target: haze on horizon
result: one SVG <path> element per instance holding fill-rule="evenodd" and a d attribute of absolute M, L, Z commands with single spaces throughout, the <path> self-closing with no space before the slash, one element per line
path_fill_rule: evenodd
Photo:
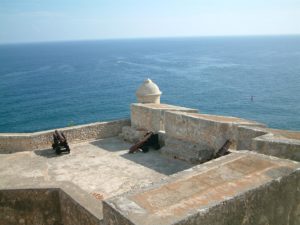
<path fill-rule="evenodd" d="M 300 34 L 300 0 L 270 0 L 266 1 L 256 0 L 249 1 L 233 0 L 183 0 L 142 0 L 125 0 L 119 1 L 97 0 L 82 1 L 78 0 L 0 0 L 0 43 L 37 42 L 52 41 L 99 39 L 124 38 L 169 37 L 246 35 L 261 35 Z"/>

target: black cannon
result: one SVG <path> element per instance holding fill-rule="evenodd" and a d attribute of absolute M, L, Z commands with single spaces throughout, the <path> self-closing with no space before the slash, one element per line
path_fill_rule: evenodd
<path fill-rule="evenodd" d="M 65 136 L 66 135 L 62 134 L 64 133 L 57 130 L 56 129 L 53 135 L 53 139 L 54 143 L 52 145 L 53 150 L 55 150 L 56 154 L 66 153 L 70 153 L 70 149 Z"/>
<path fill-rule="evenodd" d="M 154 148 L 156 150 L 160 149 L 159 139 L 158 134 L 154 134 L 154 133 L 150 131 L 151 132 L 147 132 L 143 138 L 135 144 L 129 148 L 129 153 L 133 153 L 139 150 L 140 148 L 144 153 L 148 152 L 150 147 Z"/>
<path fill-rule="evenodd" d="M 217 152 L 214 157 L 214 158 L 218 158 L 222 156 L 226 155 L 230 153 L 229 150 L 230 146 L 234 143 L 233 142 L 232 140 L 227 140 L 224 144 Z"/>

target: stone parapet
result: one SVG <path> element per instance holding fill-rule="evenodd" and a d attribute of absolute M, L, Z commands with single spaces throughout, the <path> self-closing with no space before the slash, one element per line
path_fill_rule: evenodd
<path fill-rule="evenodd" d="M 165 117 L 165 129 L 167 135 L 181 140 L 194 142 L 199 143 L 210 148 L 217 150 L 222 147 L 225 142 L 230 139 L 237 143 L 238 135 L 238 126 L 242 125 L 253 126 L 263 126 L 265 125 L 256 122 L 238 118 L 234 117 L 230 117 L 211 115 L 205 114 L 177 112 L 166 112 Z"/>
<path fill-rule="evenodd" d="M 252 144 L 251 149 L 255 151 L 263 154 L 270 155 L 282 158 L 291 159 L 291 160 L 300 161 L 300 139 L 296 139 L 296 137 L 293 138 L 289 137 L 289 138 L 276 134 L 272 133 L 268 133 L 266 134 L 252 139 Z M 300 132 L 293 132 L 296 133 L 300 134 Z"/>
<path fill-rule="evenodd" d="M 165 129 L 165 115 L 164 117 L 165 112 L 169 111 L 190 112 L 198 112 L 198 110 L 189 108 L 176 106 L 172 105 L 162 104 L 147 104 L 135 103 L 131 105 L 131 126 L 136 129 L 144 129 L 150 131 L 157 132 Z"/>
<path fill-rule="evenodd" d="M 194 164 L 201 163 L 203 163 L 212 159 L 214 155 L 214 150 L 206 145 L 204 145 L 201 143 L 193 142 L 189 141 L 185 141 L 170 137 L 166 135 L 164 142 L 163 148 L 161 150 L 162 154 L 166 155 L 170 157 L 179 159 L 187 161 Z"/>
<path fill-rule="evenodd" d="M 237 149 L 240 150 L 247 149 L 255 151 L 263 154 L 270 155 L 282 158 L 291 159 L 291 160 L 300 161 L 300 132 L 296 131 L 280 130 L 260 127 L 238 126 L 238 138 Z"/>
<path fill-rule="evenodd" d="M 162 153 L 177 158 L 175 157 L 194 163 L 200 163 L 204 162 L 213 156 L 224 144 L 228 139 L 234 143 L 229 148 L 240 150 L 253 150 L 265 154 L 300 161 L 300 150 L 299 146 L 300 136 L 300 132 L 270 129 L 261 123 L 240 118 L 196 113 L 198 110 L 171 105 L 161 104 L 144 104 L 136 103 L 131 105 L 131 127 L 127 127 L 123 128 L 122 137 L 126 140 L 132 142 L 137 142 L 148 131 L 159 132 L 164 131 Z"/>
<path fill-rule="evenodd" d="M 133 128 L 130 126 L 124 126 L 122 129 L 122 133 L 119 135 L 122 139 L 131 143 L 135 143 L 137 142 L 145 136 L 147 132 L 147 130 L 143 129 L 137 129 Z"/>
<path fill-rule="evenodd" d="M 54 130 L 49 130 L 47 131 L 38 132 L 30 133 L 0 133 L 0 153 L 11 153 L 15 152 L 35 150 L 40 149 L 50 148 L 53 141 L 53 134 Z M 130 119 L 125 119 L 123 120 L 119 120 L 107 122 L 100 122 L 83 125 L 76 126 L 64 128 L 60 128 L 59 130 L 63 131 L 69 142 L 78 142 L 86 140 L 106 138 L 116 136 L 122 131 L 122 127 L 130 125 Z"/>
<path fill-rule="evenodd" d="M 102 225 L 103 220 L 102 211 L 102 203 L 96 200 L 71 183 L 71 185 L 67 182 L 61 182 L 56 184 L 47 183 L 31 184 L 22 184 L 19 188 L 17 184 L 10 188 L 0 189 L 0 225 L 19 224 L 32 224 L 36 225 L 40 224 L 49 225 L 61 224 L 68 225 L 79 225 L 83 224 L 96 225 Z"/>
<path fill-rule="evenodd" d="M 237 135 L 237 143 L 236 149 L 239 150 L 251 150 L 252 148 L 252 140 L 257 137 L 264 135 L 268 133 L 268 131 L 265 127 L 261 127 L 245 126 L 241 125 L 243 126 L 238 126 Z"/>
<path fill-rule="evenodd" d="M 296 188 L 300 186 L 300 164 L 292 161 L 280 159 L 246 151 L 232 153 L 221 158 L 196 166 L 189 170 L 184 171 L 160 182 L 137 191 L 133 191 L 104 201 L 103 208 L 104 221 L 106 225 L 120 224 L 125 225 L 189 225 L 200 224 L 219 225 L 221 220 L 223 224 L 241 225 L 266 224 L 278 225 L 287 224 L 292 221 L 292 224 L 299 224 L 300 190 Z"/>

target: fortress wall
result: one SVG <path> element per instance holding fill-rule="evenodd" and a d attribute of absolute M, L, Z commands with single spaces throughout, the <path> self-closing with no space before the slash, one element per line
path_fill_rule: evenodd
<path fill-rule="evenodd" d="M 260 127 L 242 126 L 238 126 L 237 141 L 237 150 L 251 150 L 252 148 L 252 139 L 266 134 L 268 133 L 267 129 L 263 128 L 265 127 Z"/>
<path fill-rule="evenodd" d="M 0 153 L 8 153 L 40 149 L 51 148 L 53 140 L 53 134 L 54 130 L 50 130 L 46 131 L 31 133 L 4 133 L 0 134 Z M 95 139 L 99 139 L 111 137 L 116 136 L 122 131 L 122 127 L 130 125 L 130 119 L 126 119 L 122 120 L 119 120 L 107 122 L 100 122 L 83 125 L 76 126 L 58 129 L 61 131 L 63 131 L 69 142 L 78 142 L 86 140 Z"/>
<path fill-rule="evenodd" d="M 230 123 L 224 123 L 211 120 L 208 120 L 197 117 L 197 115 L 193 114 L 180 113 L 174 112 L 166 112 L 166 135 L 181 140 L 196 143 L 200 143 L 204 146 L 214 149 L 218 149 L 224 144 L 226 140 L 231 139 L 236 136 L 235 135 L 234 125 Z"/>
<path fill-rule="evenodd" d="M 147 104 L 135 103 L 131 105 L 131 124 L 133 128 L 138 129 L 144 129 L 150 131 L 157 132 L 161 130 L 165 130 L 165 112 L 168 111 L 192 112 L 198 112 L 198 110 L 189 108 L 171 105 L 163 104 L 153 104 L 151 103 Z"/>
<path fill-rule="evenodd" d="M 194 142 L 197 143 L 202 143 L 202 144 L 217 150 L 220 149 L 225 142 L 230 139 L 237 143 L 239 138 L 243 136 L 239 136 L 239 132 L 238 127 L 242 125 L 254 127 L 264 127 L 264 125 L 257 122 L 234 117 L 224 116 L 220 116 L 205 114 L 192 113 L 170 112 L 166 112 L 165 116 L 166 126 L 165 130 L 167 135 L 181 140 Z"/>
<path fill-rule="evenodd" d="M 251 149 L 257 152 L 268 155 L 275 156 L 281 158 L 292 159 L 290 160 L 300 161 L 300 139 L 290 139 L 283 136 L 274 135 L 273 133 L 268 133 L 268 134 L 261 136 L 252 139 L 252 144 Z"/>
<path fill-rule="evenodd" d="M 50 188 L 48 189 L 26 189 L 0 190 L 0 225 L 19 224 L 42 224 L 46 225 L 61 224 L 61 218 L 59 200 L 58 190 Z"/>
<path fill-rule="evenodd" d="M 18 224 L 47 225 L 80 225 L 84 224 L 93 225 L 102 225 L 103 223 L 102 205 L 99 205 L 99 201 L 90 196 L 88 193 L 84 193 L 81 189 L 67 182 L 59 182 L 58 184 L 42 183 L 21 187 L 11 187 L 6 189 L 0 190 L 0 225 Z"/>
<path fill-rule="evenodd" d="M 212 157 L 224 144 L 227 140 L 231 140 L 232 142 L 231 148 L 236 148 L 238 143 L 244 142 L 241 138 L 245 139 L 249 142 L 251 142 L 251 135 L 239 136 L 239 125 L 246 125 L 256 127 L 264 127 L 264 125 L 256 122 L 233 117 L 218 116 L 212 115 L 194 113 L 174 112 L 165 112 L 165 130 L 166 134 L 165 145 L 162 151 L 165 154 L 180 158 L 192 162 L 198 163 L 204 162 L 212 158 Z"/>
<path fill-rule="evenodd" d="M 60 224 L 67 225 L 80 225 L 84 224 L 93 225 L 103 225 L 102 216 L 103 218 L 102 210 L 102 206 L 99 206 L 99 201 L 93 199 L 89 196 L 85 195 L 83 196 L 78 193 L 67 191 L 63 188 L 60 188 L 59 193 L 59 200 L 61 217 L 62 223 Z M 97 210 L 91 211 L 91 208 L 96 208 Z M 72 196 L 69 194 L 72 193 Z M 93 205 L 97 205 L 96 207 Z"/>
<path fill-rule="evenodd" d="M 257 122 L 235 117 L 211 115 L 197 113 L 197 110 L 177 106 L 162 104 L 147 104 L 135 103 L 131 105 L 131 126 L 127 126 L 123 127 L 121 137 L 126 140 L 134 143 L 141 139 L 147 131 L 159 132 L 162 146 L 162 153 L 172 157 L 179 158 L 194 163 L 201 163 L 211 159 L 212 155 L 222 147 L 228 139 L 234 142 L 229 148 L 239 150 L 253 150 L 265 154 L 300 161 L 300 132 L 279 130 L 270 129 L 263 124 Z M 264 135 L 271 134 L 268 136 Z"/>

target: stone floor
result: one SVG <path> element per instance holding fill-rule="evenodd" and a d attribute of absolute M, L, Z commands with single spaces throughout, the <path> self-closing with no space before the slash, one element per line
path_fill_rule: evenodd
<path fill-rule="evenodd" d="M 140 152 L 133 154 L 128 154 L 129 144 L 117 138 L 108 138 L 89 142 L 74 144 L 71 145 L 71 154 L 57 156 L 52 149 L 22 152 L 11 154 L 0 154 L 0 189 L 8 188 L 30 184 L 48 182 L 52 183 L 59 182 L 70 182 L 76 185 L 83 190 L 98 199 L 105 199 L 151 183 L 156 182 L 173 174 L 192 167 L 192 165 L 182 161 L 165 157 L 155 150 L 145 153 Z"/>

